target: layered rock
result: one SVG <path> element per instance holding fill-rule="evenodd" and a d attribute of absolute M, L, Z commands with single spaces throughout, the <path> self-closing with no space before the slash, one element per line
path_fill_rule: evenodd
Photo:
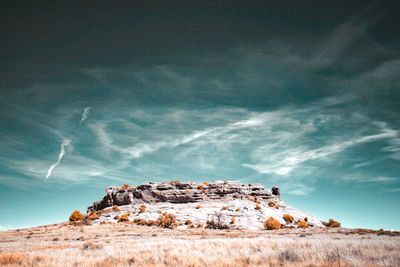
<path fill-rule="evenodd" d="M 106 189 L 106 194 L 101 201 L 94 202 L 92 206 L 88 207 L 88 212 L 101 210 L 107 207 L 115 205 L 119 206 L 123 205 L 143 203 L 156 203 L 160 202 L 177 203 L 190 203 L 216 201 L 229 201 L 235 199 L 242 199 L 251 197 L 255 198 L 259 201 L 274 201 L 276 202 L 281 200 L 280 189 L 274 185 L 271 190 L 267 190 L 260 184 L 245 184 L 237 182 L 225 182 L 201 183 L 172 181 L 168 183 L 156 183 L 150 182 L 134 187 L 110 187 Z"/>

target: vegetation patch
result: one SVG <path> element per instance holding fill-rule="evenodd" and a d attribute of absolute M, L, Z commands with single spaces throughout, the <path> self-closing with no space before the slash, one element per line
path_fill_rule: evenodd
<path fill-rule="evenodd" d="M 271 217 L 268 218 L 264 223 L 264 228 L 268 230 L 273 230 L 282 228 L 281 227 L 281 223 L 276 219 L 271 216 Z"/>
<path fill-rule="evenodd" d="M 69 221 L 71 222 L 80 221 L 78 220 L 83 220 L 84 218 L 84 217 L 81 213 L 80 211 L 76 210 L 70 215 Z"/>

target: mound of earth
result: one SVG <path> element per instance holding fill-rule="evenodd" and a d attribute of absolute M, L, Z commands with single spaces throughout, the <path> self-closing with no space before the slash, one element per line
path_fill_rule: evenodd
<path fill-rule="evenodd" d="M 135 187 L 125 185 L 121 187 L 110 187 L 106 189 L 106 194 L 102 200 L 95 202 L 87 210 L 88 214 L 95 214 L 99 216 L 92 216 L 92 224 L 97 224 L 111 222 L 118 222 L 124 214 L 124 221 L 155 221 L 163 214 L 167 213 L 175 215 L 177 228 L 196 227 L 202 228 L 210 221 L 217 222 L 232 229 L 249 229 L 253 230 L 264 228 L 264 221 L 271 217 L 279 221 L 283 227 L 295 227 L 304 226 L 304 220 L 307 227 L 324 227 L 321 221 L 312 216 L 287 205 L 281 198 L 281 193 L 279 188 L 275 186 L 267 190 L 260 184 L 245 184 L 237 182 L 219 181 L 208 183 L 201 183 L 173 181 L 161 183 L 148 182 Z"/>

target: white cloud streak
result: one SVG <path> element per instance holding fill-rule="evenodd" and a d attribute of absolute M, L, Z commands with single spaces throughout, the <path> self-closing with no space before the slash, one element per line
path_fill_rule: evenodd
<path fill-rule="evenodd" d="M 56 161 L 53 165 L 52 164 L 48 170 L 46 175 L 45 178 L 48 179 L 51 175 L 54 169 L 60 164 L 61 160 L 63 157 L 65 153 L 65 147 L 69 145 L 71 141 L 68 139 L 64 139 L 64 140 L 61 145 L 60 150 L 60 151 L 57 162 Z"/>
<path fill-rule="evenodd" d="M 82 114 L 81 121 L 80 119 L 80 124 L 82 124 L 87 118 L 89 114 L 91 108 L 90 107 L 86 107 L 85 109 L 84 107 L 84 110 Z"/>

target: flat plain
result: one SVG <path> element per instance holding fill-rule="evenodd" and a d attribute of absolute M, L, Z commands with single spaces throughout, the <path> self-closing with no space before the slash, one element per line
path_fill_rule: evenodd
<path fill-rule="evenodd" d="M 130 222 L 123 223 L 110 223 L 98 225 L 89 225 L 69 223 L 63 223 L 23 229 L 0 232 L 0 265 L 17 266 L 342 266 L 400 266 L 400 237 L 398 232 L 340 228 L 326 228 L 314 227 L 302 229 L 260 230 L 236 230 L 188 229 L 170 229 L 137 225 Z"/>

